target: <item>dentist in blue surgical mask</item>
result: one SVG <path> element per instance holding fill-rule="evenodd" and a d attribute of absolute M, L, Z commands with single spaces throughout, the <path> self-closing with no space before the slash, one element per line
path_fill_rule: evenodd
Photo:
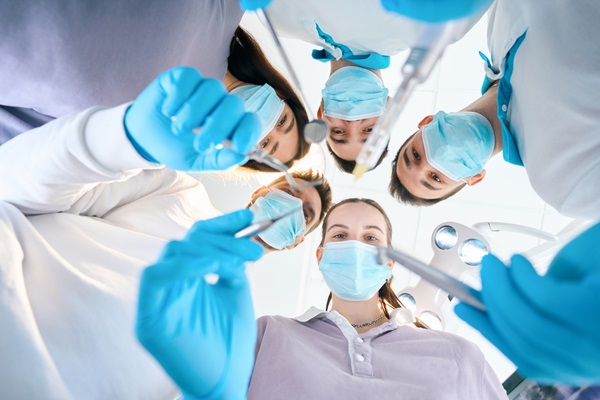
<path fill-rule="evenodd" d="M 253 239 L 262 245 L 266 252 L 293 249 L 305 240 L 303 239 L 318 226 L 325 216 L 326 212 L 331 204 L 331 191 L 329 186 L 326 182 L 315 187 L 309 187 L 299 191 L 292 189 L 284 177 L 279 177 L 267 186 L 262 186 L 252 193 L 250 202 L 247 206 L 253 213 L 255 222 L 275 218 L 295 208 L 294 213 L 278 221 L 267 230 L 261 233 Z M 301 184 L 318 179 L 322 175 L 309 171 L 294 171 L 292 174 L 295 180 Z"/>
<path fill-rule="evenodd" d="M 326 141 L 328 149 L 340 169 L 346 172 L 352 172 L 356 158 L 378 119 L 384 112 L 388 99 L 388 90 L 384 85 L 380 70 L 362 67 L 346 60 L 332 60 L 330 63 L 331 73 L 322 92 L 322 101 L 318 111 L 318 116 L 326 121 L 330 129 Z"/>
<path fill-rule="evenodd" d="M 301 133 L 308 119 L 305 109 L 291 85 L 287 81 L 270 63 L 258 44 L 251 35 L 239 27 L 231 43 L 231 50 L 228 60 L 228 67 L 223 82 L 226 89 L 229 93 L 240 96 L 244 101 L 246 111 L 256 113 L 262 125 L 262 129 L 258 146 L 263 150 L 285 164 L 289 166 L 308 153 L 310 146 Z M 249 170 L 273 171 L 270 167 L 251 160 L 242 166 Z"/>

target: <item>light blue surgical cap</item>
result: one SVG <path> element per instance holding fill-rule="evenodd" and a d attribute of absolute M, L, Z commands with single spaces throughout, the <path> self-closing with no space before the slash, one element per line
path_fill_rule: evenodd
<path fill-rule="evenodd" d="M 388 89 L 384 87 L 382 80 L 372 71 L 358 67 L 348 66 L 339 69 L 332 74 L 326 83 L 322 93 L 324 106 L 323 115 L 350 121 L 354 121 L 367 118 L 377 117 L 383 114 L 387 101 Z"/>

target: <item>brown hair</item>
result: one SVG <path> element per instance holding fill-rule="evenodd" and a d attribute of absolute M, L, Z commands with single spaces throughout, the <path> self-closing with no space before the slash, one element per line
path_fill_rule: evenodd
<path fill-rule="evenodd" d="M 335 164 L 338 168 L 340 170 L 347 173 L 352 173 L 356 165 L 356 160 L 347 160 L 343 159 L 336 154 L 333 150 L 328 142 L 326 142 L 326 146 L 330 154 L 333 158 Z M 388 145 L 374 167 L 370 170 L 372 170 L 379 166 L 388 153 Z"/>
<path fill-rule="evenodd" d="M 308 121 L 307 113 L 300 100 L 287 80 L 271 65 L 255 39 L 246 31 L 242 28 L 238 27 L 230 44 L 230 53 L 228 59 L 228 71 L 236 78 L 246 83 L 257 85 L 269 84 L 291 109 L 294 114 L 299 134 L 298 150 L 291 160 L 285 163 L 290 168 L 295 161 L 304 157 L 310 149 L 310 144 L 304 139 L 303 131 Z M 266 165 L 251 159 L 241 167 L 249 169 L 270 172 L 279 172 Z"/>
<path fill-rule="evenodd" d="M 392 225 L 384 209 L 375 201 L 371 199 L 361 198 L 348 198 L 337 203 L 330 208 L 323 222 L 322 229 L 322 238 L 319 247 L 323 246 L 325 236 L 327 228 L 327 222 L 329 217 L 334 210 L 342 205 L 350 203 L 363 203 L 371 206 L 377 209 L 383 216 L 386 223 L 387 231 L 386 238 L 389 246 L 391 244 L 392 234 Z M 379 290 L 379 298 L 380 306 L 384 313 L 387 319 L 391 318 L 388 311 L 389 308 L 405 308 L 404 307 L 393 290 L 391 285 L 393 278 L 392 276 Z M 332 300 L 332 293 L 330 292 L 327 300 L 325 309 L 328 309 Z"/>
<path fill-rule="evenodd" d="M 402 151 L 410 140 L 416 133 L 414 133 L 403 143 L 392 162 L 392 166 L 391 179 L 388 188 L 391 195 L 397 200 L 406 204 L 416 206 L 428 206 L 433 205 L 452 196 L 462 189 L 465 185 L 464 183 L 451 192 L 442 197 L 434 199 L 423 199 L 412 194 L 401 182 L 396 172 L 399 156 Z"/>
<path fill-rule="evenodd" d="M 311 228 L 307 230 L 307 234 L 315 230 L 324 219 L 332 203 L 332 192 L 329 184 L 323 175 L 323 174 L 316 170 L 310 169 L 300 171 L 294 171 L 290 174 L 296 179 L 301 179 L 305 181 L 310 182 L 321 180 L 322 183 L 314 187 L 318 192 L 321 202 L 321 212 L 316 223 Z M 286 180 L 285 176 L 280 176 L 268 184 L 268 187 Z"/>

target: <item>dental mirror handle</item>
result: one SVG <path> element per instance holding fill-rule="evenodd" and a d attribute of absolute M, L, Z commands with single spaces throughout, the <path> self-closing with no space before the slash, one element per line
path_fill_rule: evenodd
<path fill-rule="evenodd" d="M 242 229 L 234 234 L 234 238 L 250 238 L 255 236 L 270 227 L 275 221 L 269 220 L 264 220 L 259 222 L 251 224 L 247 227 Z"/>
<path fill-rule="evenodd" d="M 259 19 L 267 29 L 271 35 L 276 45 L 277 51 L 283 60 L 286 67 L 294 84 L 297 88 L 302 99 L 310 114 L 309 116 L 311 120 L 316 119 L 316 114 L 314 114 L 305 96 L 299 79 L 295 72 L 290 60 L 287 55 L 278 37 L 274 27 L 271 22 L 266 10 L 261 9 L 257 9 L 256 13 Z"/>
<path fill-rule="evenodd" d="M 291 209 L 274 218 L 258 221 L 260 222 L 253 223 L 245 228 L 242 229 L 234 234 L 234 238 L 249 238 L 253 237 L 266 230 L 270 227 L 276 222 L 290 215 L 296 211 L 295 209 Z"/>
<path fill-rule="evenodd" d="M 419 275 L 424 279 L 462 301 L 482 311 L 486 311 L 485 306 L 481 300 L 481 292 L 446 274 L 440 270 L 417 259 L 405 253 L 389 247 L 377 247 L 379 262 L 384 258 L 392 259 L 411 271 Z"/>

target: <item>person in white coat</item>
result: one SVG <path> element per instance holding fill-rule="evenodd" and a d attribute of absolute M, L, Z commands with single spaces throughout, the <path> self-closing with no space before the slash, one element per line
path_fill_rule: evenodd
<path fill-rule="evenodd" d="M 400 148 L 393 163 L 390 191 L 398 200 L 415 205 L 431 205 L 448 198 L 466 185 L 473 186 L 485 177 L 485 164 L 494 155 L 502 151 L 505 161 L 525 168 L 533 188 L 543 200 L 564 215 L 600 220 L 600 136 L 597 132 L 600 121 L 600 109 L 596 94 L 600 88 L 600 76 L 596 66 L 600 64 L 599 24 L 600 8 L 595 1 L 538 3 L 533 1 L 497 0 L 490 11 L 488 34 L 489 59 L 484 55 L 485 78 L 481 97 L 457 113 L 439 113 L 424 118 L 417 131 Z"/>
<path fill-rule="evenodd" d="M 156 82 L 133 103 L 111 108 L 95 107 L 71 116 L 61 118 L 14 138 L 0 148 L 0 281 L 0 398 L 60 399 L 164 399 L 175 395 L 177 388 L 137 344 L 133 332 L 134 313 L 140 269 L 154 262 L 167 241 L 182 237 L 195 221 L 218 215 L 201 183 L 188 175 L 144 158 L 139 152 L 141 147 L 156 160 L 162 158 L 139 137 L 139 128 L 125 117 L 134 115 L 156 128 L 153 134 L 162 133 L 148 111 L 142 107 Z M 320 223 L 332 199 L 328 183 L 296 192 L 282 178 L 278 178 L 266 189 L 261 187 L 251 198 L 252 204 L 275 188 L 301 199 L 306 222 L 305 229 L 286 247 L 292 248 Z M 239 130 L 248 119 L 239 98 L 226 94 L 223 103 L 232 97 L 237 107 L 226 109 L 233 121 L 242 120 L 231 138 L 234 149 L 253 145 L 237 143 L 245 137 Z M 295 173 L 299 183 L 322 178 L 319 173 Z M 181 156 L 171 142 L 169 164 Z M 156 148 L 163 148 L 171 133 L 165 134 Z M 230 153 L 220 153 L 215 158 L 222 162 Z M 210 127 L 204 124 L 203 129 L 209 135 Z M 135 146 L 131 134 L 138 139 Z"/>
<path fill-rule="evenodd" d="M 330 63 L 330 75 L 322 91 L 323 98 L 317 114 L 328 123 L 330 129 L 326 142 L 329 151 L 340 170 L 351 173 L 356 165 L 355 160 L 378 119 L 383 113 L 388 100 L 388 91 L 382 79 L 381 71 L 390 65 L 390 57 L 414 45 L 429 24 L 424 23 L 385 9 L 379 0 L 330 0 L 325 2 L 317 0 L 298 1 L 290 0 L 273 0 L 265 8 L 277 33 L 282 36 L 301 40 L 319 47 L 312 52 L 312 57 L 316 60 Z M 378 166 L 387 154 L 387 150 L 379 159 Z"/>

